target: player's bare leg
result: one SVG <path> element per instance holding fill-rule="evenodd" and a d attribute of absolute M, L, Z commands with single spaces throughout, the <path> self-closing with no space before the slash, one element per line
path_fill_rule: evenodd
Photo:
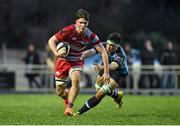
<path fill-rule="evenodd" d="M 68 103 L 68 97 L 70 89 L 65 89 L 66 96 L 67 96 L 65 100 L 64 98 L 64 106 L 66 107 Z"/>
<path fill-rule="evenodd" d="M 105 93 L 103 91 L 99 90 L 96 94 L 96 95 L 90 98 L 81 108 L 77 113 L 74 113 L 74 116 L 77 116 L 82 114 L 89 110 L 97 105 L 98 105 L 105 95 Z"/>
<path fill-rule="evenodd" d="M 96 79 L 95 86 L 96 92 L 98 92 L 102 86 L 103 84 L 101 77 L 98 75 Z"/>
<path fill-rule="evenodd" d="M 122 91 L 118 91 L 118 92 L 114 90 L 111 92 L 112 93 L 106 94 L 109 96 L 113 98 L 116 103 L 119 109 L 120 107 L 121 109 L 121 107 L 123 103 L 122 101 L 123 93 Z M 111 87 L 113 87 L 113 89 L 115 89 L 118 84 L 117 83 L 117 82 L 112 79 L 111 80 Z"/>
<path fill-rule="evenodd" d="M 78 71 L 73 71 L 71 74 L 72 85 L 70 89 L 68 99 L 68 103 L 64 114 L 67 115 L 73 115 L 73 109 L 72 109 L 74 101 L 77 96 L 79 92 L 80 87 L 79 86 L 80 81 L 81 77 L 81 71 L 76 70 Z"/>
<path fill-rule="evenodd" d="M 99 104 L 102 99 L 103 99 L 105 95 L 110 94 L 114 88 L 113 83 L 112 86 L 110 82 L 109 84 L 103 84 L 100 89 L 96 92 L 95 96 L 91 97 L 81 108 L 77 113 L 78 114 L 82 114 L 92 108 Z M 97 81 L 100 81 L 97 83 L 101 83 L 101 80 L 98 76 Z"/>
<path fill-rule="evenodd" d="M 65 100 L 63 101 L 66 102 L 65 105 L 67 104 L 68 100 L 68 95 L 69 91 L 65 89 L 65 85 L 57 85 L 56 88 L 56 94 Z"/>
<path fill-rule="evenodd" d="M 101 88 L 96 92 L 95 96 L 91 97 L 81 108 L 76 114 L 75 112 L 75 116 L 78 115 L 82 114 L 92 108 L 99 104 L 102 99 L 103 99 L 105 95 L 108 95 L 115 99 L 115 100 L 119 98 L 119 97 L 118 93 L 114 91 L 115 88 L 117 84 L 113 79 L 110 79 L 110 83 L 108 84 L 103 84 Z"/>

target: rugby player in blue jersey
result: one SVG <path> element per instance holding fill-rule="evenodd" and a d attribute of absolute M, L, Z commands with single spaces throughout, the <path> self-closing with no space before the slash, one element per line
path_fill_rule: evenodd
<path fill-rule="evenodd" d="M 123 92 L 121 91 L 115 91 L 116 87 L 117 88 L 119 80 L 122 78 L 126 77 L 128 74 L 127 58 L 125 53 L 123 49 L 120 44 L 122 40 L 122 36 L 118 33 L 111 33 L 108 37 L 105 47 L 108 54 L 109 62 L 109 63 L 110 83 L 103 82 L 103 81 L 101 78 L 103 74 L 104 69 L 103 64 L 94 64 L 94 67 L 98 74 L 95 85 L 96 90 L 96 94 L 88 100 L 87 101 L 78 111 L 79 112 L 74 113 L 75 116 L 80 115 L 97 105 L 98 105 L 103 98 L 107 95 L 112 97 L 117 104 L 119 108 L 122 106 L 122 102 Z M 93 49 L 88 50 L 83 54 L 83 58 L 94 54 L 97 53 L 96 49 L 93 48 Z"/>

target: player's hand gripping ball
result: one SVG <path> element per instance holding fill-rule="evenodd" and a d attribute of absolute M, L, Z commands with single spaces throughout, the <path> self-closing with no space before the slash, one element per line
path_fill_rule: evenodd
<path fill-rule="evenodd" d="M 65 56 L 63 57 L 67 57 L 69 53 L 70 49 L 70 45 L 66 42 L 59 42 L 56 47 L 57 51 L 59 54 Z"/>

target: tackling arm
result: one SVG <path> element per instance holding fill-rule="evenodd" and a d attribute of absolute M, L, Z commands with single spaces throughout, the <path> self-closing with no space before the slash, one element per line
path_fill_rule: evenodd
<path fill-rule="evenodd" d="M 89 58 L 87 57 L 89 57 L 95 54 L 96 54 L 96 52 L 94 48 L 87 50 L 85 52 L 84 51 L 82 56 L 81 59 Z"/>
<path fill-rule="evenodd" d="M 111 71 L 116 70 L 119 66 L 119 64 L 115 62 L 111 62 L 113 63 L 109 64 L 109 70 Z M 95 69 L 96 71 L 100 71 L 104 70 L 104 66 L 99 64 L 93 64 L 95 65 Z"/>
<path fill-rule="evenodd" d="M 103 45 L 102 44 L 102 43 L 99 44 L 95 46 L 95 47 L 97 51 L 101 54 L 103 63 L 104 64 L 103 69 L 104 67 L 104 73 L 102 77 L 102 80 L 103 78 L 104 82 L 109 83 L 110 79 L 109 72 L 109 66 L 108 55 Z"/>

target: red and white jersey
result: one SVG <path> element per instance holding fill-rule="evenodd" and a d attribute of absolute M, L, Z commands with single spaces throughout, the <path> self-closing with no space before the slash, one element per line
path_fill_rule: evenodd
<path fill-rule="evenodd" d="M 97 35 L 93 33 L 90 29 L 86 28 L 86 29 L 83 35 L 80 36 L 75 29 L 75 25 L 72 25 L 68 26 L 64 28 L 55 34 L 56 39 L 60 42 L 64 42 L 62 41 L 69 43 L 69 44 L 71 47 L 69 54 L 66 58 L 68 60 L 73 61 L 80 60 L 80 58 L 83 52 L 85 47 L 87 46 L 85 45 L 92 43 L 94 47 L 95 46 L 97 45 L 101 42 L 100 41 Z"/>

